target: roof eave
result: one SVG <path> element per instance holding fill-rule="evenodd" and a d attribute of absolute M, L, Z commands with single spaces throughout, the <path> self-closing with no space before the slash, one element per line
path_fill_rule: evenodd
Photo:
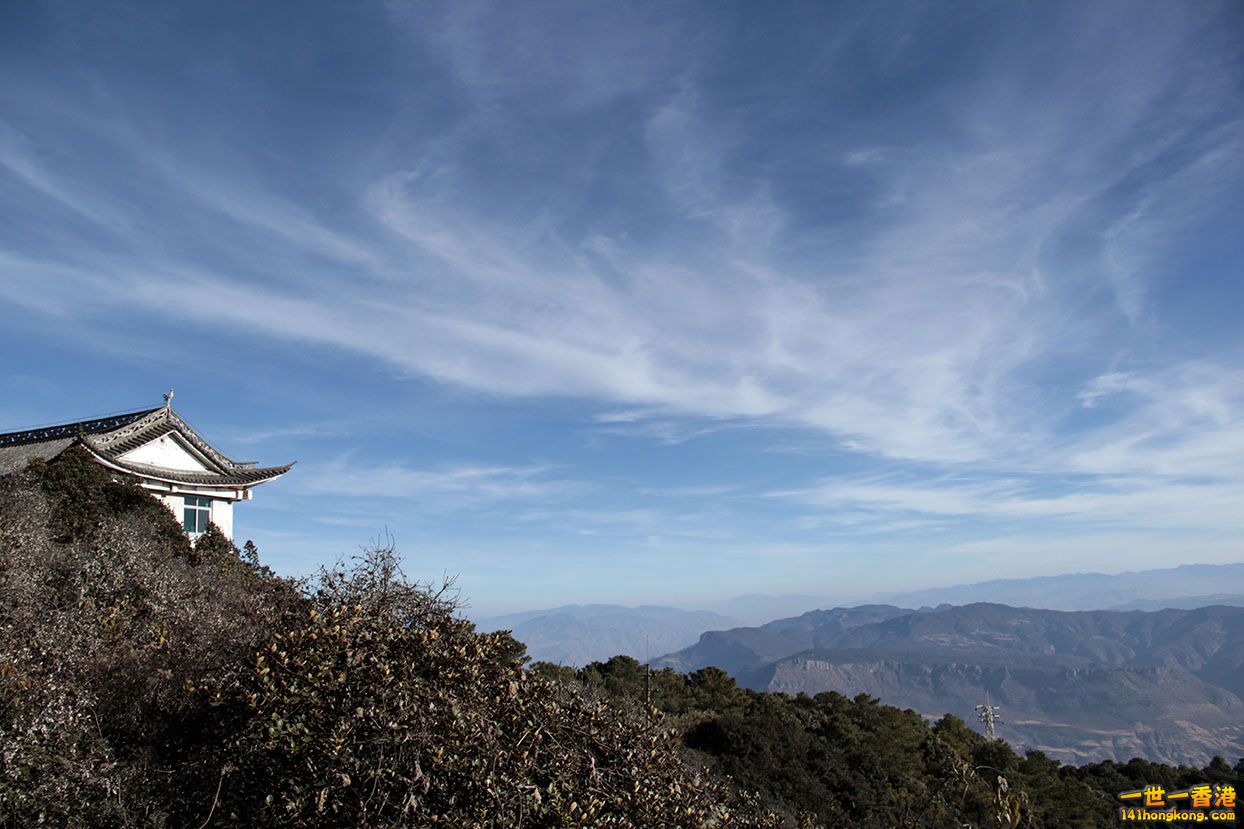
<path fill-rule="evenodd" d="M 94 448 L 83 442 L 84 448 L 102 465 L 115 471 L 152 481 L 182 486 L 227 489 L 248 489 L 279 478 L 292 467 L 293 463 L 280 467 L 269 468 L 273 474 L 255 480 L 241 481 L 228 479 L 227 475 L 223 475 L 220 481 L 202 480 L 193 480 L 187 477 L 180 477 L 173 474 L 162 474 L 149 468 L 139 468 L 135 465 L 125 463 L 102 454 Z M 256 469 L 251 471 L 269 471 Z"/>

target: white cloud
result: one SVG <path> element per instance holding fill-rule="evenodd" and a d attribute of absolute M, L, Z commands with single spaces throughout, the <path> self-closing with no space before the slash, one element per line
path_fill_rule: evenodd
<path fill-rule="evenodd" d="M 1244 384 L 1233 354 L 1208 349 L 1187 331 L 1179 354 L 1161 348 L 1151 262 L 1239 176 L 1238 119 L 1193 135 L 1234 88 L 1200 62 L 1184 72 L 1186 31 L 1144 30 L 1084 85 L 1037 82 L 1005 63 L 963 89 L 933 91 L 926 134 L 917 141 L 879 120 L 794 138 L 761 129 L 721 103 L 699 60 L 669 58 L 676 27 L 660 27 L 664 47 L 635 26 L 620 35 L 575 41 L 556 54 L 538 50 L 540 27 L 524 17 L 519 38 L 478 8 L 447 11 L 430 61 L 444 60 L 465 113 L 438 125 L 437 137 L 412 139 L 409 122 L 379 124 L 374 156 L 315 178 L 312 198 L 294 177 L 252 176 L 251 165 L 171 140 L 140 120 L 62 104 L 44 129 L 88 136 L 133 177 L 111 190 L 68 154 L 42 152 L 7 126 L 0 135 L 0 165 L 21 191 L 113 235 L 98 246 L 65 232 L 64 243 L 39 250 L 9 238 L 0 254 L 0 294 L 13 308 L 100 343 L 124 330 L 140 355 L 163 337 L 145 325 L 291 344 L 283 358 L 312 359 L 305 346 L 348 351 L 395 370 L 490 395 L 587 399 L 599 409 L 593 429 L 672 445 L 729 428 L 794 425 L 839 449 L 954 474 L 850 479 L 784 487 L 772 494 L 810 509 L 790 520 L 806 530 L 838 526 L 892 530 L 969 519 L 1236 529 L 1244 456 Z M 339 459 L 300 473 L 306 493 L 440 499 L 461 504 L 563 497 L 575 487 L 540 466 L 458 466 L 424 469 L 401 462 L 364 467 Z M 566 160 L 552 182 L 522 166 L 556 138 L 516 114 L 521 100 L 537 121 L 585 130 L 569 142 L 629 163 L 617 171 L 591 153 Z M 587 128 L 614 106 L 627 108 L 631 143 Z M 1111 31 L 1102 12 L 1088 12 L 1090 25 L 1065 45 L 1074 56 Z M 498 160 L 468 154 L 482 135 L 514 154 Z M 629 513 L 630 524 L 655 529 L 671 515 Z M 582 511 L 576 519 L 593 528 L 611 521 Z M 408 9 L 392 6 L 394 18 L 416 29 Z M 613 210 L 666 226 L 615 220 Z M 684 489 L 713 498 L 713 486 Z M 308 155 L 299 170 L 320 172 Z"/>
<path fill-rule="evenodd" d="M 406 281 L 344 286 L 322 269 L 293 292 L 281 284 L 250 284 L 180 261 L 51 263 L 7 255 L 4 295 L 23 305 L 74 315 L 83 309 L 68 296 L 89 296 L 98 308 L 141 308 L 208 326 L 231 325 L 284 338 L 349 348 L 419 374 L 497 394 L 580 396 L 639 408 L 598 416 L 598 422 L 648 422 L 641 433 L 666 442 L 702 429 L 661 420 L 658 413 L 803 424 L 827 432 L 849 448 L 893 458 L 986 463 L 1003 453 L 1031 464 L 1050 449 L 1057 413 L 1029 408 L 1036 391 L 1017 380 L 1017 372 L 1043 357 L 1051 342 L 1073 350 L 1078 333 L 1057 321 L 1061 297 L 1046 277 L 1028 269 L 985 270 L 957 250 L 956 235 L 1027 244 L 1029 214 L 1016 215 L 1005 227 L 963 229 L 953 218 L 971 211 L 939 201 L 936 212 L 883 234 L 876 254 L 846 270 L 831 263 L 815 280 L 784 275 L 779 263 L 707 258 L 703 272 L 671 266 L 619 241 L 614 254 L 629 263 L 621 280 L 594 273 L 580 262 L 545 251 L 535 256 L 499 227 L 482 232 L 473 212 L 435 195 L 418 195 L 421 178 L 399 173 L 370 188 L 367 203 L 378 221 L 397 232 L 424 265 Z M 375 260 L 359 240 L 340 241 L 335 231 L 300 232 L 306 217 L 258 219 L 251 209 L 230 214 L 290 243 L 306 238 L 308 252 L 363 250 L 357 261 Z M 1092 380 L 1077 395 L 1089 407 L 1120 391 L 1145 392 L 1144 380 L 1135 373 L 1113 372 Z M 1225 429 L 1236 415 L 1219 390 L 1205 389 L 1184 393 L 1183 407 L 1199 407 Z M 198 286 L 198 301 L 189 304 L 161 287 L 171 278 Z M 1083 445 L 1073 468 L 1093 468 L 1093 450 Z M 49 274 L 66 289 L 58 299 L 41 288 Z M 1184 423 L 1154 422 L 1159 435 Z"/>
<path fill-rule="evenodd" d="M 328 495 L 344 498 L 390 498 L 410 501 L 431 500 L 437 505 L 471 506 L 501 501 L 527 501 L 561 498 L 583 491 L 583 483 L 550 477 L 551 468 L 542 466 L 482 466 L 458 464 L 428 469 L 411 468 L 399 462 L 376 465 L 358 464 L 345 455 L 321 464 L 309 463 L 292 485 L 296 492 L 314 495 Z"/>
<path fill-rule="evenodd" d="M 7 170 L 24 184 L 42 196 L 53 200 L 82 218 L 120 234 L 127 236 L 133 234 L 133 228 L 108 200 L 95 195 L 87 188 L 50 171 L 39 161 L 33 147 L 13 127 L 0 120 L 0 166 Z"/>
<path fill-rule="evenodd" d="M 1192 482 L 1162 478 L 1131 476 L 1072 482 L 1055 480 L 1042 483 L 1041 477 L 990 481 L 967 481 L 948 478 L 916 483 L 896 482 L 884 479 L 830 479 L 811 487 L 768 492 L 767 497 L 791 500 L 836 516 L 840 513 L 857 515 L 856 523 L 876 520 L 885 531 L 893 530 L 892 519 L 912 514 L 936 518 L 988 522 L 1060 520 L 1075 525 L 1118 525 L 1136 528 L 1185 529 L 1232 533 L 1244 530 L 1244 514 L 1232 506 L 1244 500 L 1244 481 Z"/>
<path fill-rule="evenodd" d="M 594 422 L 607 424 L 618 423 L 633 423 L 644 419 L 655 413 L 653 410 L 624 410 L 620 411 L 599 413 L 593 417 Z"/>
<path fill-rule="evenodd" d="M 1099 474 L 1129 474 L 1163 476 L 1205 477 L 1226 481 L 1239 481 L 1244 467 L 1244 372 L 1202 361 L 1186 362 L 1144 372 L 1114 372 L 1095 378 L 1078 394 L 1083 406 L 1091 408 L 1122 394 L 1127 408 L 1115 421 L 1081 436 L 1068 446 L 1062 461 L 1068 470 Z"/>

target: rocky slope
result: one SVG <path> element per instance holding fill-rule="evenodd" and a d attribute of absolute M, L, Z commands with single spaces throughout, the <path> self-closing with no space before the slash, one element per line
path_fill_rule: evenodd
<path fill-rule="evenodd" d="M 1244 607 L 1208 607 L 1191 610 L 1063 612 L 976 604 L 923 612 L 878 606 L 815 612 L 753 628 L 705 633 L 696 645 L 655 662 L 686 671 L 714 664 L 735 674 L 742 685 L 764 691 L 866 693 L 933 718 L 949 713 L 971 720 L 974 707 L 989 700 L 1002 707 L 1003 724 L 998 733 L 1017 747 L 1038 748 L 1065 762 L 1142 757 L 1168 763 L 1203 763 L 1215 755 L 1244 756 Z"/>

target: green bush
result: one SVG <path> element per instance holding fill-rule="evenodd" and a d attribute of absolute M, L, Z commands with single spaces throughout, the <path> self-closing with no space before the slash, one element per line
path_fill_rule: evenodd
<path fill-rule="evenodd" d="M 772 822 L 721 786 L 702 778 L 678 760 L 670 733 L 649 730 L 619 707 L 523 670 L 508 634 L 477 635 L 470 623 L 454 617 L 447 591 L 406 584 L 397 573 L 391 547 L 369 551 L 352 571 L 324 572 L 304 626 L 281 635 L 256 656 L 252 671 L 238 690 L 253 714 L 233 746 L 233 768 L 225 780 L 220 806 L 237 825 L 303 824 L 492 826 L 761 826 Z"/>

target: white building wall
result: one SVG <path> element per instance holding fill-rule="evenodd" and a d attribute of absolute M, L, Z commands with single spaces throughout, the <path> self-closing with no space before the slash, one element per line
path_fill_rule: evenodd
<path fill-rule="evenodd" d="M 233 540 L 233 501 L 212 497 L 209 493 L 186 493 L 187 495 L 204 496 L 211 498 L 209 513 L 210 520 L 217 525 L 227 538 Z M 180 494 L 159 494 L 158 498 L 173 514 L 179 525 L 184 525 L 184 518 L 185 496 Z"/>
<path fill-rule="evenodd" d="M 210 509 L 210 520 L 216 524 L 226 537 L 233 541 L 233 505 L 232 501 L 212 499 Z"/>
<path fill-rule="evenodd" d="M 169 434 L 142 445 L 122 455 L 121 459 L 132 462 L 170 469 L 193 471 L 202 471 L 208 468 L 177 438 Z"/>
<path fill-rule="evenodd" d="M 157 494 L 156 497 L 173 513 L 179 524 L 183 524 L 183 515 L 184 501 L 182 497 L 177 495 Z"/>

